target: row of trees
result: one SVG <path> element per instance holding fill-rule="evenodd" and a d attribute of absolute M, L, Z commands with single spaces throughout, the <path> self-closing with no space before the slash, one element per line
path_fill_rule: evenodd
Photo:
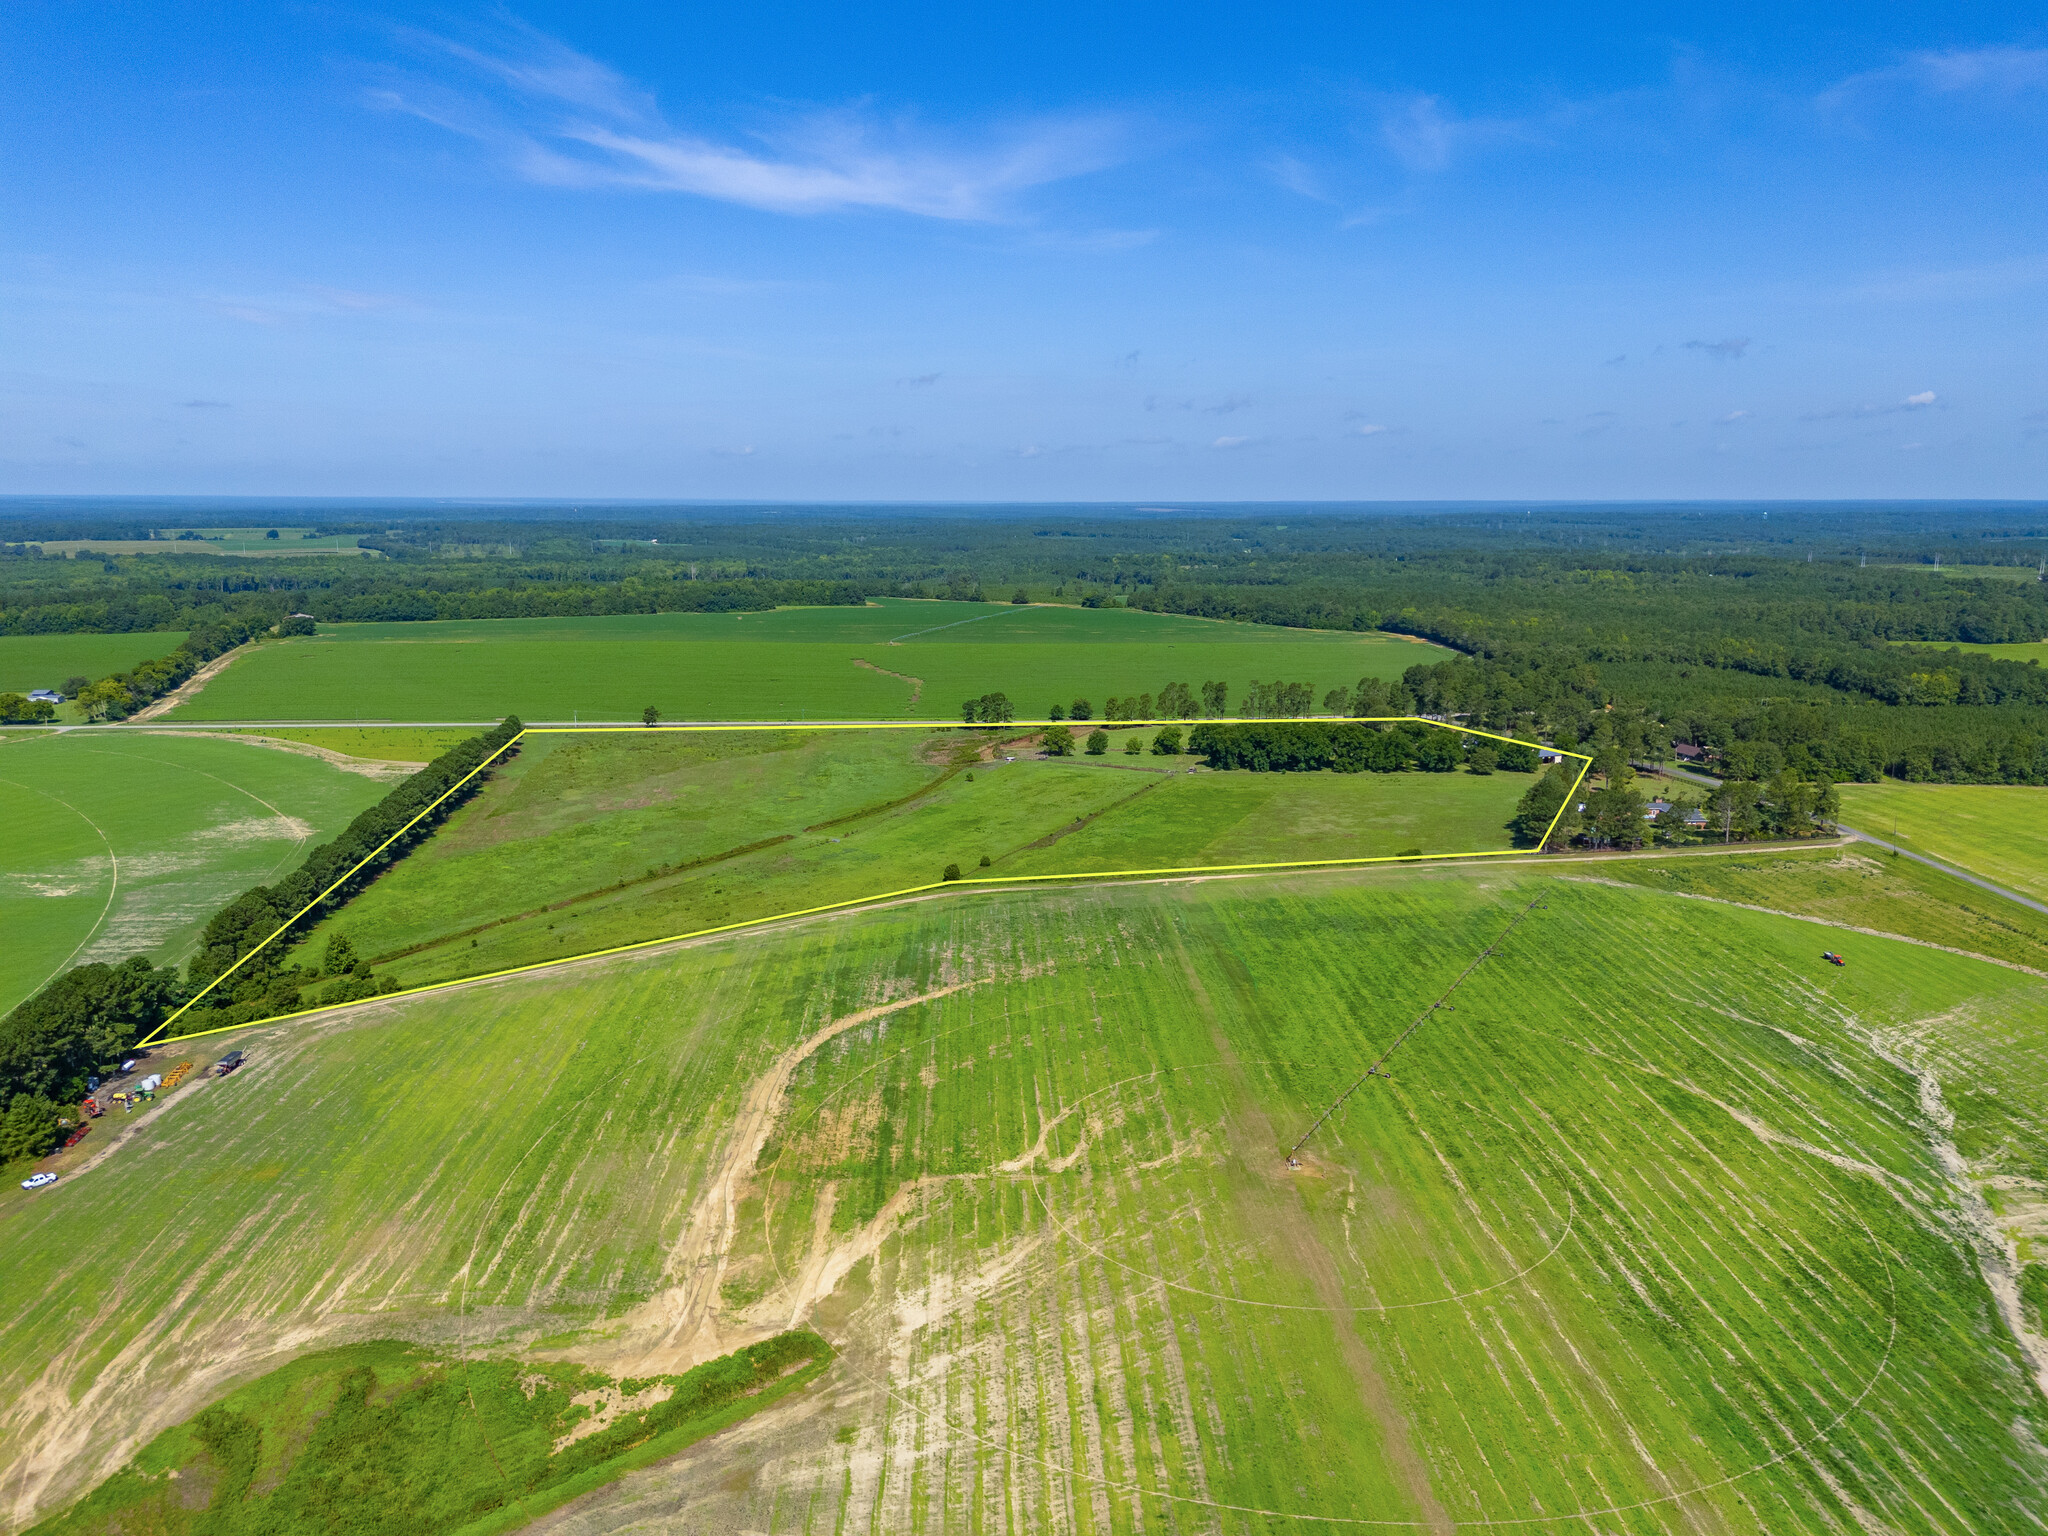
<path fill-rule="evenodd" d="M 1547 846 L 1634 849 L 1650 844 L 1679 845 L 1702 841 L 1742 842 L 1763 838 L 1804 838 L 1823 834 L 1839 809 L 1839 794 L 1832 783 L 1805 779 L 1786 769 L 1764 782 L 1728 780 L 1704 794 L 1680 786 L 1661 796 L 1655 815 L 1637 777 L 1624 761 L 1601 757 L 1575 796 L 1568 794 L 1580 768 L 1574 761 L 1554 766 L 1525 793 L 1510 824 L 1519 842 L 1533 846 L 1552 827 Z"/>
<path fill-rule="evenodd" d="M 1230 716 L 1228 683 L 1213 680 L 1196 687 L 1184 682 L 1167 683 L 1157 694 L 1140 693 L 1106 699 L 1102 718 L 1111 722 L 1214 720 Z M 1419 712 L 1414 692 L 1402 684 L 1367 676 L 1354 686 L 1340 686 L 1322 694 L 1322 714 L 1366 718 L 1411 715 Z M 1288 683 L 1253 680 L 1240 698 L 1235 714 L 1244 717 L 1297 719 L 1316 713 L 1315 687 L 1305 682 Z M 1069 705 L 1052 704 L 1046 715 L 1049 720 L 1086 722 L 1095 718 L 1091 701 L 1079 697 Z M 989 696 L 963 705 L 963 715 L 970 723 L 991 719 L 985 714 L 965 715 L 966 709 L 978 710 Z M 1002 722 L 1014 718 L 1003 713 Z"/>
<path fill-rule="evenodd" d="M 1077 739 L 1071 728 L 1064 724 L 1054 724 L 1046 728 L 1040 735 L 1041 748 L 1048 756 L 1063 757 L 1074 755 Z M 1179 726 L 1167 725 L 1158 728 L 1151 741 L 1150 752 L 1162 756 L 1177 756 L 1183 753 L 1183 737 Z M 1089 755 L 1105 755 L 1112 739 L 1106 730 L 1098 727 L 1090 731 L 1083 744 L 1083 750 Z M 1125 752 L 1135 756 L 1142 750 L 1139 737 L 1134 735 L 1126 739 Z"/>
<path fill-rule="evenodd" d="M 124 1053 L 209 982 L 222 975 L 335 880 L 467 775 L 521 729 L 515 718 L 463 743 L 399 785 L 277 885 L 248 891 L 214 915 L 183 977 L 138 955 L 117 965 L 97 963 L 72 968 L 0 1019 L 0 1162 L 41 1154 L 56 1140 L 62 1115 L 85 1094 L 88 1079 Z M 317 966 L 284 966 L 282 942 L 265 950 L 187 1015 L 195 1028 L 215 1028 L 308 1005 L 343 1003 L 396 988 L 391 978 L 377 976 L 345 935 L 334 936 Z M 450 797 L 389 849 L 304 916 L 308 923 L 329 912 L 413 846 L 464 798 L 467 791 Z"/>
<path fill-rule="evenodd" d="M 1186 751 L 1205 757 L 1212 768 L 1287 772 L 1396 772 L 1412 768 L 1427 772 L 1449 772 L 1464 766 L 1479 774 L 1496 771 L 1535 772 L 1539 765 L 1537 749 L 1520 743 L 1499 744 L 1415 721 L 1391 727 L 1353 722 L 1308 721 L 1273 723 L 1202 723 L 1188 734 Z"/>

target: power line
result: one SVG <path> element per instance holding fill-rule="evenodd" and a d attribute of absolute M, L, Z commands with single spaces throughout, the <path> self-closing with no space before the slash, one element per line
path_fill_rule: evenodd
<path fill-rule="evenodd" d="M 1429 1005 L 1307 1129 L 1287 1154 L 1291 1160 L 1327 1120 L 1370 1078 L 1391 1076 L 1382 1069 L 1406 1040 L 1437 1011 L 1449 1008 L 1447 1000 L 1486 958 L 1490 958 L 1517 926 L 1533 911 L 1544 905 L 1544 896 L 1539 895 L 1511 920 L 1496 938 L 1465 969 L 1438 998 Z"/>

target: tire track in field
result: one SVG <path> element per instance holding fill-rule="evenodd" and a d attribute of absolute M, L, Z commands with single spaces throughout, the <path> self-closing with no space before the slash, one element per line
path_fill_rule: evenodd
<path fill-rule="evenodd" d="M 119 860 L 105 831 L 84 812 L 57 796 L 18 781 L 6 779 L 0 781 L 52 801 L 70 811 L 88 825 L 103 842 L 112 872 L 107 897 L 100 914 L 86 934 L 66 957 L 51 972 L 29 989 L 23 997 L 33 997 L 66 969 L 76 957 L 92 943 L 106 924 L 119 889 L 120 873 Z"/>

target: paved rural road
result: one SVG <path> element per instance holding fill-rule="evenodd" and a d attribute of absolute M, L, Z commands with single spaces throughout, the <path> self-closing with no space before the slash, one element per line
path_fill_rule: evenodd
<path fill-rule="evenodd" d="M 1874 836 L 1837 821 L 1835 825 L 1848 836 L 1912 859 L 1928 867 L 2036 911 L 2048 914 L 2048 905 L 1954 866 Z M 1720 781 L 1703 774 L 1666 765 L 1639 763 L 1634 766 L 1660 772 L 1707 787 L 1718 787 Z"/>
<path fill-rule="evenodd" d="M 1836 822 L 1841 831 L 1857 839 L 1902 855 L 1950 876 L 1959 879 L 2036 911 L 2048 914 L 2048 905 L 1951 865 L 1876 837 L 1844 824 Z"/>

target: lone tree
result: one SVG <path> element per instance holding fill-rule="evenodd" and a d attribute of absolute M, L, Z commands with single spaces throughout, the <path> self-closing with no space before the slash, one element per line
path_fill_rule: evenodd
<path fill-rule="evenodd" d="M 1183 739 L 1181 730 L 1178 726 L 1168 725 L 1159 729 L 1152 742 L 1151 748 L 1152 754 L 1164 756 L 1176 756 L 1181 754 L 1183 749 Z"/>
<path fill-rule="evenodd" d="M 942 875 L 942 882 L 959 881 L 962 877 L 960 865 L 956 862 L 946 865 Z"/>
<path fill-rule="evenodd" d="M 1010 601 L 1013 605 L 1024 605 L 1030 602 L 1029 596 L 1025 589 L 1020 587 L 1016 589 Z"/>
<path fill-rule="evenodd" d="M 1086 722 L 1093 718 L 1092 706 L 1086 698 L 1077 698 L 1073 702 L 1068 712 L 1070 718 L 1078 722 Z"/>
<path fill-rule="evenodd" d="M 1041 734 L 1041 744 L 1046 756 L 1061 757 L 1072 755 L 1074 748 L 1074 738 L 1071 729 L 1063 724 L 1055 724 L 1046 728 Z"/>
<path fill-rule="evenodd" d="M 1143 750 L 1143 745 L 1138 735 L 1132 735 L 1126 739 L 1123 751 L 1125 755 L 1139 755 Z"/>
<path fill-rule="evenodd" d="M 1098 727 L 1091 731 L 1086 739 L 1085 752 L 1090 755 L 1104 755 L 1108 749 L 1109 737 L 1106 731 Z"/>
<path fill-rule="evenodd" d="M 1048 708 L 1047 719 L 1057 722 L 1066 719 L 1066 709 L 1061 705 L 1056 703 Z"/>
<path fill-rule="evenodd" d="M 642 711 L 642 719 L 643 725 L 652 726 L 656 724 L 660 718 L 660 713 L 656 707 L 650 704 Z"/>

